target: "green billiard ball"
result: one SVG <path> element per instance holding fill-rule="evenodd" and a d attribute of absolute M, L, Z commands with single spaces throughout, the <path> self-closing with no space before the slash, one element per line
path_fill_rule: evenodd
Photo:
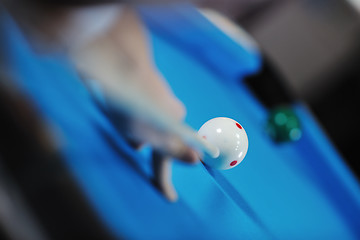
<path fill-rule="evenodd" d="M 291 142 L 296 141 L 300 139 L 302 134 L 300 121 L 296 114 L 291 107 L 287 106 L 280 106 L 270 110 L 268 120 L 267 119 L 266 131 L 273 140 L 277 142 Z"/>

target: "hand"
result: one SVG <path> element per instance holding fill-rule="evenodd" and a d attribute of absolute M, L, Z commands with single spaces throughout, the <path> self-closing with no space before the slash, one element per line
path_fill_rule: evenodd
<path fill-rule="evenodd" d="M 78 44 L 70 49 L 70 55 L 78 69 L 87 76 L 98 81 L 106 94 L 111 107 L 116 111 L 119 128 L 127 139 L 137 147 L 146 142 L 154 148 L 154 163 L 155 183 L 169 200 L 175 200 L 177 196 L 172 186 L 170 177 L 170 157 L 188 163 L 194 163 L 198 161 L 198 153 L 183 140 L 172 127 L 181 128 L 183 119 L 185 115 L 185 107 L 175 96 L 157 69 L 152 60 L 151 51 L 141 23 L 133 10 L 129 8 L 122 8 L 118 15 L 106 31 L 83 44 Z"/>

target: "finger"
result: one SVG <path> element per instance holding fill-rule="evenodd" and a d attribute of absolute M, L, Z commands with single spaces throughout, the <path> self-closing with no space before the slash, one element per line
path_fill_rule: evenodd
<path fill-rule="evenodd" d="M 172 183 L 171 174 L 171 163 L 172 163 L 171 159 L 156 151 L 154 151 L 153 154 L 153 166 L 152 164 L 154 176 L 153 180 L 154 184 L 158 189 L 165 197 L 167 199 L 172 202 L 176 201 L 178 198 L 178 196 L 174 187 Z"/>
<path fill-rule="evenodd" d="M 129 131 L 128 136 L 136 142 L 145 142 L 151 145 L 155 151 L 165 156 L 173 158 L 188 163 L 195 163 L 199 161 L 199 153 L 194 149 L 190 146 L 185 143 L 181 136 L 177 135 L 166 129 L 158 128 L 156 124 L 155 125 L 147 122 L 143 122 L 138 119 L 135 120 L 130 123 L 132 125 L 128 129 Z"/>

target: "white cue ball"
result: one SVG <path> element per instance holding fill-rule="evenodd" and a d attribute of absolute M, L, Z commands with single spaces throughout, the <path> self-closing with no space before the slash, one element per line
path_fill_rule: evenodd
<path fill-rule="evenodd" d="M 248 138 L 246 133 L 243 127 L 239 123 L 232 119 L 223 117 L 218 117 L 212 119 L 208 121 L 202 125 L 198 132 L 200 136 L 201 136 L 210 143 L 217 147 L 219 150 L 219 156 L 215 158 L 205 154 L 204 158 L 202 160 L 206 165 L 216 169 L 221 169 L 223 170 L 232 168 L 238 165 L 244 158 L 247 152 L 248 148 Z"/>

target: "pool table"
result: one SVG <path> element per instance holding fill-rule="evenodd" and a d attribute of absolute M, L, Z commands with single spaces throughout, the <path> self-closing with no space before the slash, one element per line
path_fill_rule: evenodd
<path fill-rule="evenodd" d="M 229 117 L 238 120 L 246 130 L 249 140 L 249 150 L 243 162 L 235 168 L 223 171 L 209 169 L 202 164 L 191 166 L 175 161 L 172 167 L 173 174 L 172 179 L 179 196 L 178 201 L 173 203 L 166 200 L 151 182 L 151 147 L 146 147 L 140 152 L 133 149 L 118 132 L 96 101 L 96 97 L 83 82 L 66 57 L 61 54 L 41 54 L 33 52 L 15 22 L 8 15 L 1 31 L 5 31 L 9 69 L 17 74 L 13 82 L 33 101 L 41 116 L 61 133 L 64 143 L 61 149 L 63 163 L 98 219 L 115 238 L 138 239 L 360 239 L 360 194 L 358 182 L 307 107 L 302 102 L 294 102 L 291 106 L 301 121 L 302 137 L 297 141 L 280 144 L 273 141 L 264 130 L 269 111 L 255 96 L 243 81 L 246 76 L 256 73 L 261 68 L 262 56 L 256 49 L 247 48 L 234 41 L 218 29 L 193 7 L 189 5 L 171 5 L 167 6 L 141 6 L 138 10 L 147 28 L 150 43 L 153 49 L 155 63 L 179 99 L 185 104 L 187 111 L 186 123 L 197 130 L 204 122 L 215 117 Z"/>

